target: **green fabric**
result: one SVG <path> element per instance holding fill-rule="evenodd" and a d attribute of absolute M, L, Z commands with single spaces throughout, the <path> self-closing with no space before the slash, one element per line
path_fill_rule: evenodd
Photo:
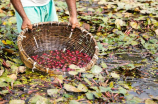
<path fill-rule="evenodd" d="M 41 6 L 36 6 L 24 7 L 24 10 L 26 14 L 30 20 L 32 24 L 40 22 L 54 21 L 58 21 L 58 16 L 57 16 L 54 4 L 54 2 L 55 1 L 51 0 L 50 1 L 47 5 Z M 16 15 L 17 23 L 17 27 L 19 34 L 22 30 L 21 29 L 22 22 L 22 19 L 18 13 L 16 12 L 15 11 Z"/>

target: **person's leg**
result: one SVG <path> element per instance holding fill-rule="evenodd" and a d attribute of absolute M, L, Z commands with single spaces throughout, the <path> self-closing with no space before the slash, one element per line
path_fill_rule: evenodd
<path fill-rule="evenodd" d="M 46 5 L 42 6 L 38 6 L 24 7 L 25 12 L 26 14 L 30 20 L 32 24 L 35 23 L 41 22 L 54 21 L 58 21 L 58 17 L 56 13 L 55 5 L 53 0 L 49 0 L 51 1 Z M 16 11 L 16 16 L 17 24 L 18 32 L 20 33 L 22 31 L 21 28 L 22 23 L 22 19 L 18 13 Z"/>
<path fill-rule="evenodd" d="M 47 13 L 45 16 L 44 20 L 45 22 L 50 21 L 58 21 L 58 17 L 56 11 L 54 0 L 50 0 L 50 2 L 46 5 L 46 9 Z"/>
<path fill-rule="evenodd" d="M 35 23 L 41 22 L 41 15 L 40 17 L 41 11 L 37 8 L 39 7 L 35 7 L 31 6 L 33 7 L 24 7 L 24 9 L 26 14 L 30 20 L 32 24 Z M 17 27 L 19 34 L 22 30 L 21 29 L 22 22 L 22 19 L 20 15 L 19 16 L 18 12 L 15 12 L 16 16 L 17 23 Z"/>

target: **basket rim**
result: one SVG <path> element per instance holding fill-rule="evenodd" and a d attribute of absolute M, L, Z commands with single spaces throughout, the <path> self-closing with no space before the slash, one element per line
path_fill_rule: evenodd
<path fill-rule="evenodd" d="M 27 54 L 23 48 L 22 46 L 22 42 L 23 38 L 27 37 L 25 35 L 25 34 L 28 30 L 28 28 L 26 28 L 20 32 L 18 36 L 17 41 L 18 47 L 20 54 L 21 54 L 25 57 L 23 57 L 25 61 L 26 61 L 33 65 L 32 70 L 35 69 L 37 69 L 37 67 L 41 67 L 46 70 L 44 71 L 48 73 L 51 71 L 54 73 L 56 71 L 52 70 L 47 70 L 47 68 L 46 68 L 41 65 L 37 63 L 29 56 Z M 93 65 L 94 65 L 98 58 L 99 49 L 97 45 L 97 43 L 92 34 L 87 31 L 87 30 L 82 27 L 80 27 L 76 26 L 77 29 L 81 30 L 82 33 L 90 36 L 91 38 L 94 42 L 95 46 L 95 50 L 91 60 L 90 61 L 85 67 L 81 67 L 86 70 L 90 69 Z M 48 25 L 48 24 L 52 25 L 63 26 L 71 26 L 70 23 L 66 22 L 61 22 L 53 21 L 51 22 L 41 22 L 32 24 L 33 29 L 35 27 L 37 27 L 43 25 Z"/>

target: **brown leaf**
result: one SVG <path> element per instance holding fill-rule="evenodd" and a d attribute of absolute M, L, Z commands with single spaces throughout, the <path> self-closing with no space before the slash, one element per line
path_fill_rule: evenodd
<path fill-rule="evenodd" d="M 17 75 L 16 74 L 13 74 L 6 76 L 14 80 L 14 82 L 17 78 Z"/>
<path fill-rule="evenodd" d="M 18 72 L 23 73 L 26 71 L 26 67 L 24 66 L 19 66 L 18 68 Z"/>
<path fill-rule="evenodd" d="M 83 28 L 84 28 L 89 31 L 90 29 L 90 25 L 86 23 L 84 23 L 82 24 Z"/>
<path fill-rule="evenodd" d="M 9 54 L 15 54 L 16 52 L 15 51 L 11 49 L 3 48 L 3 51 L 8 53 Z"/>

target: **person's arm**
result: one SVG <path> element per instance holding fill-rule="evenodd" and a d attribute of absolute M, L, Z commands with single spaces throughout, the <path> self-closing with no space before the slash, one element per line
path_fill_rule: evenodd
<path fill-rule="evenodd" d="M 71 23 L 73 30 L 76 26 L 80 26 L 79 25 L 77 18 L 77 14 L 76 5 L 76 0 L 66 0 L 66 4 L 67 3 L 70 16 L 69 21 Z"/>
<path fill-rule="evenodd" d="M 26 14 L 22 5 L 21 1 L 19 0 L 10 0 L 15 9 L 19 14 L 21 17 L 23 21 L 21 28 L 22 30 L 26 28 L 32 29 L 32 27 L 31 23 Z"/>

